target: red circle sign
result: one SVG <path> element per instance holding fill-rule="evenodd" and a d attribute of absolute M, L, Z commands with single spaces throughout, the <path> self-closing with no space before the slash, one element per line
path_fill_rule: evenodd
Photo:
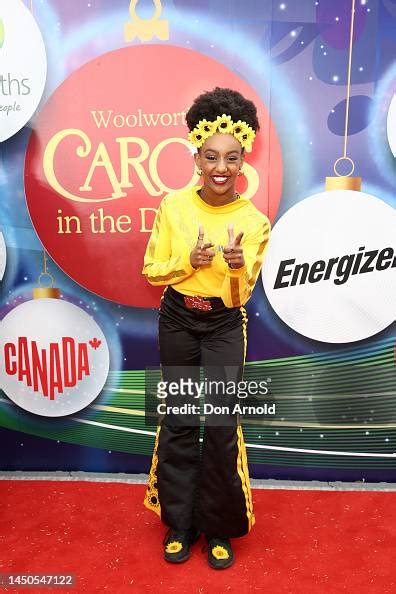
<path fill-rule="evenodd" d="M 239 190 L 251 197 L 258 208 L 273 220 L 280 200 L 282 171 L 280 145 L 268 112 L 262 101 L 249 85 L 220 63 L 194 51 L 166 45 L 145 45 L 128 47 L 107 53 L 84 65 L 59 86 L 40 113 L 27 150 L 25 173 L 25 185 L 28 209 L 36 232 L 51 257 L 73 280 L 92 292 L 112 301 L 138 307 L 157 307 L 161 290 L 150 286 L 142 275 L 143 258 L 157 208 L 163 196 L 169 193 L 198 183 L 193 160 L 186 137 L 185 112 L 198 94 L 218 86 L 237 89 L 257 105 L 261 129 L 257 136 L 252 153 L 247 155 L 247 176 Z"/>

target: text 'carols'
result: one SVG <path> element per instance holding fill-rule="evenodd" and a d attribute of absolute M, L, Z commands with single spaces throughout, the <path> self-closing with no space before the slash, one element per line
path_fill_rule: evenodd
<path fill-rule="evenodd" d="M 72 201 L 85 203 L 110 201 L 128 196 L 124 189 L 133 187 L 130 177 L 131 168 L 135 171 L 142 185 L 148 194 L 152 196 L 159 196 L 179 190 L 183 190 L 197 183 L 199 179 L 191 157 L 192 176 L 183 188 L 169 188 L 160 177 L 158 171 L 158 160 L 162 151 L 171 144 L 183 144 L 189 152 L 192 145 L 184 138 L 174 137 L 163 140 L 156 145 L 152 150 L 145 139 L 138 137 L 118 137 L 113 140 L 118 144 L 119 164 L 119 171 L 116 172 L 116 168 L 111 159 L 108 148 L 103 141 L 99 142 L 94 153 L 91 140 L 85 132 L 79 129 L 65 129 L 55 134 L 48 143 L 45 150 L 43 160 L 44 174 L 49 184 L 58 194 Z M 89 198 L 74 194 L 68 189 L 62 186 L 55 172 L 56 153 L 61 143 L 67 139 L 71 141 L 72 137 L 78 137 L 83 142 L 74 150 L 79 159 L 88 159 L 87 164 L 88 171 L 83 183 L 79 188 L 80 192 L 93 192 L 92 180 L 97 168 L 104 170 L 112 189 L 111 196 L 103 198 L 93 196 Z M 259 176 L 254 167 L 245 162 L 244 167 L 245 176 L 248 182 L 248 188 L 244 193 L 245 197 L 250 198 L 256 193 L 259 183 Z M 137 156 L 130 156 L 130 149 L 133 144 L 141 150 Z M 68 167 L 72 166 L 72 162 L 68 160 Z"/>

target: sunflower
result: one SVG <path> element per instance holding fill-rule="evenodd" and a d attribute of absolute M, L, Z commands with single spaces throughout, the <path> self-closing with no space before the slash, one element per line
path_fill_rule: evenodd
<path fill-rule="evenodd" d="M 233 124 L 233 130 L 232 132 L 235 137 L 237 137 L 242 134 L 244 130 L 246 127 L 246 123 L 240 120 L 237 121 L 237 122 Z"/>
<path fill-rule="evenodd" d="M 172 541 L 167 544 L 166 549 L 165 549 L 167 553 L 175 553 L 179 552 L 182 548 L 182 543 L 178 541 Z"/>
<path fill-rule="evenodd" d="M 226 134 L 228 133 L 231 134 L 233 133 L 233 122 L 230 115 L 222 114 L 223 115 L 217 117 L 215 121 L 216 127 L 217 127 L 217 131 Z"/>
<path fill-rule="evenodd" d="M 256 135 L 254 130 L 246 123 L 239 120 L 238 122 L 234 124 L 233 129 L 233 134 L 241 144 L 243 148 L 245 148 L 249 153 L 252 149 L 252 144 L 254 140 Z"/>
<path fill-rule="evenodd" d="M 229 554 L 227 550 L 223 547 L 219 545 L 218 545 L 214 547 L 213 547 L 211 552 L 213 556 L 217 559 L 227 559 L 229 558 Z"/>
<path fill-rule="evenodd" d="M 201 119 L 196 127 L 197 128 L 199 128 L 203 135 L 204 135 L 205 139 L 212 135 L 216 130 L 216 122 L 210 121 L 208 121 L 205 119 L 202 120 Z"/>
<path fill-rule="evenodd" d="M 202 146 L 206 139 L 206 137 L 204 137 L 203 133 L 200 128 L 196 127 L 188 134 L 188 139 L 192 144 L 198 148 Z"/>

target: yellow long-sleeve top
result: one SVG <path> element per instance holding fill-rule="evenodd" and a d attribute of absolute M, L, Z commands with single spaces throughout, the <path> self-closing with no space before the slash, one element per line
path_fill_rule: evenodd
<path fill-rule="evenodd" d="M 199 186 L 173 193 L 163 198 L 157 213 L 144 258 L 144 266 L 142 271 L 151 285 L 176 285 L 176 290 L 185 295 L 199 295 L 205 297 L 221 297 L 226 307 L 239 307 L 247 302 L 251 295 L 261 268 L 264 253 L 270 234 L 270 223 L 267 217 L 256 208 L 250 200 L 241 195 L 237 200 L 222 206 L 210 206 L 198 194 Z M 238 269 L 231 269 L 224 260 L 222 251 L 228 244 L 228 224 L 234 224 L 234 238 L 242 230 L 244 234 L 241 243 L 243 250 L 245 265 Z M 204 243 L 210 242 L 214 244 L 215 255 L 212 262 L 195 269 L 190 265 L 190 254 L 196 245 L 200 225 L 204 226 Z"/>

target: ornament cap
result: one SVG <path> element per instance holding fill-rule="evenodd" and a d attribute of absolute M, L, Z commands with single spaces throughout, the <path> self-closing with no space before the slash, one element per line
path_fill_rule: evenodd
<path fill-rule="evenodd" d="M 33 288 L 33 297 L 34 299 L 43 298 L 52 298 L 59 299 L 60 297 L 60 289 L 55 287 L 37 287 Z"/>
<path fill-rule="evenodd" d="M 325 191 L 338 190 L 348 190 L 361 191 L 361 185 L 362 179 L 361 177 L 341 176 L 334 176 L 332 177 L 326 177 L 325 186 Z"/>

